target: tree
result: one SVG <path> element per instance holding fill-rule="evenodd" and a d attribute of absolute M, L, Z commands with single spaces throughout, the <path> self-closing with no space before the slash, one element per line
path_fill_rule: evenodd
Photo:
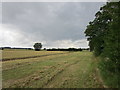
<path fill-rule="evenodd" d="M 40 51 L 42 47 L 42 44 L 40 43 L 35 43 L 33 47 L 35 48 L 35 51 Z"/>
<path fill-rule="evenodd" d="M 95 16 L 96 16 L 94 20 L 93 21 L 89 23 L 85 32 L 86 35 L 89 42 L 90 50 L 93 51 L 95 56 L 99 56 L 102 57 L 101 63 L 100 65 L 100 69 L 102 69 L 102 71 L 106 72 L 107 75 L 108 73 L 110 77 L 110 74 L 112 78 L 111 79 L 115 76 L 117 78 L 112 81 L 116 81 L 113 83 L 116 83 L 117 86 L 115 87 L 120 87 L 118 84 L 118 81 L 120 84 L 120 79 L 116 79 L 120 76 L 120 63 L 119 59 L 120 47 L 120 1 L 118 2 L 107 2 L 104 6 L 99 9 L 101 10 L 97 12 Z"/>
<path fill-rule="evenodd" d="M 113 3 L 108 3 L 106 7 L 102 9 L 109 11 L 109 13 L 111 16 L 111 22 L 109 24 L 109 31 L 107 33 L 106 37 L 104 38 L 105 42 L 105 47 L 103 52 L 103 56 L 106 57 L 110 58 L 106 61 L 103 63 L 106 63 L 106 67 L 104 68 L 106 68 L 110 71 L 114 73 L 120 73 L 120 63 L 119 59 L 120 47 L 120 2 L 114 3 L 116 2 L 111 2 Z M 109 67 L 108 65 L 109 62 Z"/>

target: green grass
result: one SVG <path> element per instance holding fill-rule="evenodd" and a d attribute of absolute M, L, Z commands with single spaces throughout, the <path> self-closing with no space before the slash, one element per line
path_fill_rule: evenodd
<path fill-rule="evenodd" d="M 108 71 L 105 67 L 106 64 L 105 59 L 104 59 L 100 57 L 97 59 L 100 60 L 99 65 L 100 70 L 100 74 L 103 80 L 105 85 L 110 88 L 120 88 L 120 84 L 119 86 L 120 82 L 120 78 L 118 77 L 120 77 L 120 73 L 116 70 L 117 71 L 113 73 L 113 72 Z M 107 64 L 108 64 L 108 63 L 107 62 Z"/>
<path fill-rule="evenodd" d="M 9 87 L 16 88 L 87 88 L 99 88 L 103 87 L 103 86 L 99 79 L 99 76 L 96 70 L 97 66 L 97 62 L 92 55 L 92 53 L 90 52 L 85 51 L 81 52 L 73 52 L 69 53 L 64 52 L 64 54 L 60 54 L 42 57 L 32 58 L 28 59 L 11 61 L 7 61 L 3 62 L 3 88 L 11 88 Z M 41 51 L 40 54 L 42 53 L 47 54 L 50 52 L 46 51 Z M 61 53 L 55 51 L 52 53 Z M 22 52 L 24 52 L 23 50 Z M 27 52 L 26 50 L 25 52 Z M 33 55 L 35 55 L 34 53 Z M 16 55 L 15 57 L 17 57 Z"/>

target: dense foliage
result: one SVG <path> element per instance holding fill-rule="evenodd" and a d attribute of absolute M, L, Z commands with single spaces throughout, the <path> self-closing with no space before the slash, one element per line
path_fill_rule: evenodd
<path fill-rule="evenodd" d="M 89 42 L 90 50 L 94 52 L 95 56 L 99 56 L 103 58 L 104 60 L 102 61 L 101 68 L 104 71 L 106 71 L 112 74 L 120 75 L 120 65 L 119 56 L 120 46 L 119 48 L 120 40 L 120 25 L 119 27 L 120 23 L 120 1 L 118 2 L 107 2 L 104 6 L 100 8 L 100 10 L 96 13 L 95 18 L 92 22 L 90 22 L 86 29 L 85 33 L 88 38 L 87 38 Z M 118 76 L 116 76 L 117 83 L 120 83 L 120 79 L 119 81 Z M 118 85 L 117 86 L 118 88 Z"/>

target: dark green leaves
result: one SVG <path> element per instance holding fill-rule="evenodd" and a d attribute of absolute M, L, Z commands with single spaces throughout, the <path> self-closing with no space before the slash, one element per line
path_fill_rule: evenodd
<path fill-rule="evenodd" d="M 93 51 L 94 51 L 95 56 L 100 56 L 104 58 L 104 60 L 102 64 L 103 70 L 105 70 L 109 72 L 113 73 L 117 75 L 119 74 L 120 76 L 120 59 L 119 61 L 120 57 L 120 2 L 108 2 L 107 4 L 100 8 L 100 11 L 99 11 L 95 14 L 96 18 L 91 22 L 89 24 L 86 29 L 85 33 L 88 38 L 87 40 L 89 41 L 90 50 Z"/>

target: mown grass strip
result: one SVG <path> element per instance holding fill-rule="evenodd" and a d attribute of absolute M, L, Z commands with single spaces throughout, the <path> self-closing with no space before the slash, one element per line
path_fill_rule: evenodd
<path fill-rule="evenodd" d="M 96 87 L 98 88 L 102 87 L 101 81 L 100 83 L 99 81 L 95 69 L 97 68 L 97 64 L 93 56 L 92 58 L 92 53 L 88 52 L 75 52 L 73 53 L 69 53 L 54 55 L 43 57 L 32 58 L 23 60 L 17 60 L 13 61 L 3 62 L 3 87 L 6 88 L 87 88 L 85 87 L 90 88 Z"/>
<path fill-rule="evenodd" d="M 54 54 L 48 54 L 44 55 L 34 56 L 25 57 L 13 58 L 2 59 L 2 62 L 6 61 L 15 60 L 25 59 L 34 58 L 43 57 L 53 55 L 63 54 L 65 53 L 58 53 Z"/>

